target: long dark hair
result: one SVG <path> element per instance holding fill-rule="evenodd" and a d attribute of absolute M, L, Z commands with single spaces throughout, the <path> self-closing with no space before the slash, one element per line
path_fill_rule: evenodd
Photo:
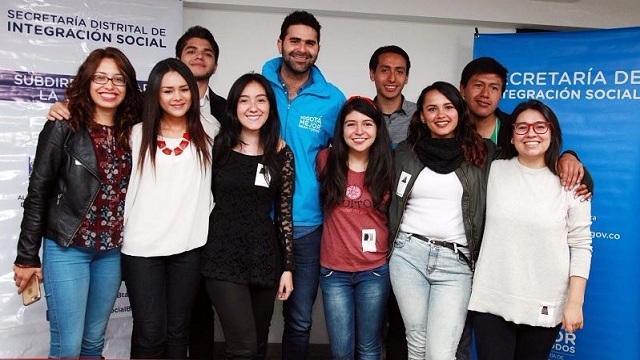
<path fill-rule="evenodd" d="M 382 211 L 385 204 L 385 196 L 390 193 L 393 182 L 393 170 L 390 138 L 382 114 L 370 99 L 359 97 L 352 97 L 343 105 L 336 124 L 334 134 L 326 165 L 319 175 L 321 187 L 321 197 L 324 208 L 328 210 L 340 204 L 344 199 L 346 188 L 349 148 L 344 139 L 343 133 L 344 123 L 347 115 L 354 111 L 358 112 L 372 119 L 376 125 L 377 131 L 376 138 L 369 151 L 369 159 L 365 174 L 365 186 L 370 193 L 375 207 Z"/>
<path fill-rule="evenodd" d="M 90 127 L 95 125 L 94 121 L 95 103 L 89 95 L 92 78 L 103 59 L 112 59 L 126 80 L 126 90 L 124 100 L 117 108 L 114 120 L 114 136 L 119 146 L 126 150 L 130 149 L 129 141 L 130 129 L 139 119 L 142 100 L 142 96 L 137 83 L 135 70 L 126 56 L 119 49 L 112 47 L 107 47 L 93 50 L 79 67 L 76 75 L 66 91 L 66 98 L 71 116 L 68 123 L 76 132 L 81 125 Z"/>
<path fill-rule="evenodd" d="M 213 164 L 214 168 L 218 167 L 226 162 L 232 149 L 241 143 L 240 136 L 242 129 L 242 125 L 237 115 L 237 107 L 242 93 L 246 86 L 251 83 L 257 83 L 264 89 L 269 105 L 269 114 L 266 121 L 259 131 L 260 137 L 260 144 L 263 150 L 262 162 L 267 168 L 272 179 L 277 179 L 279 176 L 279 169 L 277 163 L 277 157 L 280 138 L 280 125 L 275 96 L 271 87 L 267 80 L 262 75 L 254 73 L 248 73 L 241 76 L 235 81 L 230 90 L 227 99 L 227 110 L 228 123 L 224 125 L 215 140 L 213 155 Z"/>
<path fill-rule="evenodd" d="M 562 136 L 558 118 L 551 108 L 538 100 L 528 100 L 517 105 L 512 114 L 514 125 L 518 116 L 527 110 L 534 110 L 540 113 L 549 123 L 550 129 L 550 144 L 544 156 L 545 164 L 553 174 L 558 174 L 556 168 L 557 162 L 560 156 L 560 150 L 562 147 Z M 511 143 L 504 151 L 504 158 L 512 158 L 519 155 L 514 145 Z M 513 139 L 513 131 L 511 137 Z"/>
<path fill-rule="evenodd" d="M 466 103 L 455 86 L 446 82 L 438 81 L 423 89 L 418 98 L 417 103 L 417 109 L 412 118 L 409 127 L 407 141 L 410 145 L 415 145 L 417 142 L 426 137 L 431 137 L 431 133 L 428 127 L 422 122 L 421 118 L 426 94 L 431 91 L 437 91 L 448 99 L 454 106 L 458 114 L 458 123 L 455 132 L 455 137 L 461 144 L 464 157 L 466 161 L 476 166 L 481 166 L 485 163 L 487 155 L 487 149 L 482 138 L 477 132 L 467 109 Z"/>
<path fill-rule="evenodd" d="M 191 103 L 186 114 L 187 130 L 190 136 L 190 140 L 196 148 L 197 155 L 203 169 L 209 165 L 211 160 L 209 149 L 211 145 L 211 140 L 205 132 L 200 118 L 199 94 L 196 82 L 191 72 L 185 64 L 174 58 L 168 58 L 157 63 L 150 72 L 147 87 L 144 98 L 142 117 L 142 137 L 138 165 L 141 172 L 148 152 L 154 169 L 157 149 L 156 142 L 159 132 L 161 120 L 164 112 L 159 104 L 159 94 L 163 77 L 169 72 L 176 72 L 186 80 L 191 96 Z"/>

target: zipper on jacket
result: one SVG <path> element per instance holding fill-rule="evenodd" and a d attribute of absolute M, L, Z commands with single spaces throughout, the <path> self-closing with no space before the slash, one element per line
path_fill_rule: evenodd
<path fill-rule="evenodd" d="M 80 221 L 72 235 L 69 239 L 67 243 L 68 247 L 73 241 L 82 224 L 85 217 L 89 210 L 89 209 L 95 200 L 99 191 L 99 187 L 98 189 L 94 194 L 89 204 L 89 207 L 86 208 L 84 212 L 83 211 L 84 215 L 80 220 Z"/>
<path fill-rule="evenodd" d="M 98 194 L 100 187 L 100 180 L 98 177 L 98 187 L 94 193 L 88 206 L 83 212 L 84 216 L 82 217 L 81 217 L 80 221 L 72 235 L 68 240 L 66 243 L 67 248 L 73 241 L 82 224 L 85 217 L 89 210 L 89 209 L 94 202 Z M 86 165 L 74 157 L 73 156 L 71 157 L 75 160 L 73 161 L 78 161 L 81 165 L 83 167 L 91 174 L 95 177 L 95 175 L 90 171 Z"/>
<path fill-rule="evenodd" d="M 470 196 L 471 198 L 470 191 L 471 189 L 469 183 L 468 178 L 466 173 L 462 167 L 460 169 L 462 174 L 469 198 L 469 203 L 467 207 L 467 213 L 465 219 L 462 220 L 466 221 L 469 230 L 470 238 L 466 239 L 469 245 L 470 255 L 470 268 L 473 273 L 475 266 L 474 251 L 475 253 L 475 243 L 471 218 L 471 201 Z"/>

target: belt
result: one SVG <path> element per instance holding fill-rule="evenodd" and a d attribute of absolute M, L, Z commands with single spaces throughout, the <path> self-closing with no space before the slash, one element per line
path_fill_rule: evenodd
<path fill-rule="evenodd" d="M 470 268 L 472 267 L 471 262 L 465 254 L 457 249 L 462 247 L 466 248 L 466 246 L 460 245 L 456 243 L 450 242 L 431 239 L 425 236 L 417 234 L 409 233 L 409 235 L 415 238 L 428 243 L 439 246 L 447 248 L 451 250 L 458 255 L 459 259 L 465 262 Z"/>

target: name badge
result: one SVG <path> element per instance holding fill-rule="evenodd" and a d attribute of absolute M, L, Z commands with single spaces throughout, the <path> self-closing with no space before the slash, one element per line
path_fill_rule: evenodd
<path fill-rule="evenodd" d="M 361 237 L 362 245 L 363 252 L 376 252 L 376 230 L 374 229 L 364 229 L 363 228 Z"/>
<path fill-rule="evenodd" d="M 555 326 L 554 322 L 555 314 L 555 307 L 551 305 L 547 304 L 543 304 L 539 307 L 538 322 L 539 326 L 551 327 Z"/>
<path fill-rule="evenodd" d="M 257 186 L 268 188 L 269 187 L 270 179 L 270 173 L 269 175 L 268 170 L 263 164 L 259 163 L 258 162 L 257 166 L 255 178 L 254 185 Z"/>
<path fill-rule="evenodd" d="M 402 171 L 399 180 L 397 187 L 396 194 L 401 197 L 403 197 L 407 187 L 412 175 L 406 172 Z"/>

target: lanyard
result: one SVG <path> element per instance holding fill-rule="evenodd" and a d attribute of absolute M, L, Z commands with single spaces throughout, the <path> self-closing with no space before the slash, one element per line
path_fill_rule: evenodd
<path fill-rule="evenodd" d="M 499 118 L 496 117 L 496 121 L 495 126 L 491 135 L 490 138 L 493 143 L 496 144 L 498 143 L 498 134 L 501 123 Z"/>

